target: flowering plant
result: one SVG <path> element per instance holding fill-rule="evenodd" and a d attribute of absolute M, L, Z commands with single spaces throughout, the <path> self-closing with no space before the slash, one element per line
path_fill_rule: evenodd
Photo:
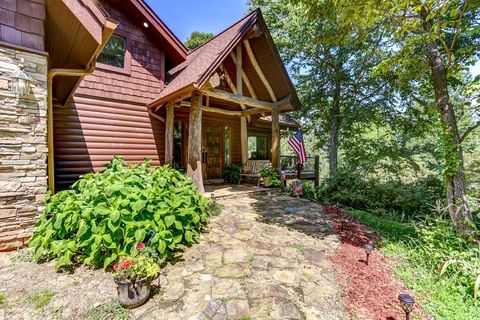
<path fill-rule="evenodd" d="M 152 279 L 158 276 L 160 269 L 160 264 L 163 260 L 158 259 L 158 255 L 154 249 L 144 244 L 146 243 L 140 242 L 132 251 L 132 255 L 122 258 L 113 265 L 114 275 L 117 281 L 132 283 L 139 279 L 148 278 Z"/>

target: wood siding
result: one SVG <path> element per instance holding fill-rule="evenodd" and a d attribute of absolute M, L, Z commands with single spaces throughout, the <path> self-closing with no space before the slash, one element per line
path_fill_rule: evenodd
<path fill-rule="evenodd" d="M 76 92 L 78 94 L 138 103 L 148 103 L 158 96 L 161 90 L 164 86 L 165 72 L 165 53 L 157 44 L 152 41 L 148 34 L 148 28 L 145 28 L 128 17 L 128 13 L 121 12 L 121 7 L 114 1 L 108 0 L 104 0 L 100 2 L 108 12 L 110 17 L 120 22 L 115 32 L 126 39 L 128 48 L 131 58 L 130 70 L 120 70 L 117 72 L 105 69 L 99 64 L 96 70 L 92 75 L 86 76 L 80 84 Z"/>
<path fill-rule="evenodd" d="M 145 157 L 152 160 L 152 165 L 160 165 L 164 159 L 164 124 L 149 115 L 145 105 L 139 104 L 123 103 L 76 96 L 73 102 L 67 104 L 63 107 L 54 107 L 55 159 L 56 188 L 64 189 L 73 183 L 81 174 L 104 169 L 103 165 L 111 160 L 114 155 L 120 155 L 130 163 L 142 163 Z"/>
<path fill-rule="evenodd" d="M 40 51 L 44 51 L 44 35 L 45 7 L 45 0 L 0 0 L 0 42 L 26 48 Z"/>

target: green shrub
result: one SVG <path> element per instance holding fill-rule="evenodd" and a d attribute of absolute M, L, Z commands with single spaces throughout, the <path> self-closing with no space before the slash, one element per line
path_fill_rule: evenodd
<path fill-rule="evenodd" d="M 239 183 L 240 179 L 240 173 L 241 169 L 239 165 L 235 164 L 231 164 L 233 165 L 228 165 L 222 175 L 223 179 L 228 183 L 232 184 L 236 184 Z"/>
<path fill-rule="evenodd" d="M 147 241 L 156 247 L 161 257 L 171 258 L 173 251 L 195 242 L 203 225 L 207 220 L 206 210 L 209 201 L 199 195 L 190 178 L 167 166 L 152 168 L 148 161 L 138 165 L 126 165 L 120 157 L 115 157 L 105 170 L 99 173 L 92 173 L 82 176 L 70 189 L 46 196 L 46 207 L 37 224 L 29 245 L 35 248 L 35 259 L 58 259 L 56 269 L 77 262 L 87 265 L 106 267 L 113 264 L 120 257 L 129 255 L 138 243 Z"/>
<path fill-rule="evenodd" d="M 412 215 L 416 213 L 421 213 L 426 214 L 431 210 L 431 206 L 435 204 L 437 200 L 443 199 L 445 194 L 443 181 L 434 176 L 430 176 L 411 183 L 402 183 L 401 181 L 393 179 L 386 181 L 379 181 L 378 179 L 368 178 L 353 170 L 344 169 L 338 171 L 337 175 L 333 178 L 329 178 L 323 181 L 318 191 L 317 198 L 324 202 L 331 203 L 339 203 L 346 206 L 358 209 L 366 209 L 373 210 L 379 213 L 395 212 L 408 215 Z"/>

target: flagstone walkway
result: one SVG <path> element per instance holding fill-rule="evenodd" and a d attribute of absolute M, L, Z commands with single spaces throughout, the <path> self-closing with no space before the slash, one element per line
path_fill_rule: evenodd
<path fill-rule="evenodd" d="M 145 305 L 131 311 L 128 316 L 133 319 L 202 319 L 345 319 L 349 318 L 340 303 L 340 292 L 335 284 L 331 264 L 326 256 L 339 245 L 339 239 L 329 224 L 328 216 L 323 213 L 320 205 L 308 201 L 271 192 L 219 200 L 225 207 L 220 215 L 211 219 L 207 232 L 202 235 L 200 243 L 186 250 L 180 261 L 163 269 L 162 274 L 159 278 L 159 289 Z M 111 276 L 100 270 L 77 269 L 73 275 L 58 274 L 53 271 L 53 263 L 37 265 L 31 262 L 16 261 L 13 266 L 4 254 L 0 259 L 0 292 L 5 292 L 4 314 L 6 319 L 49 319 L 54 318 L 79 319 L 91 308 L 111 300 L 116 294 Z M 39 310 L 24 302 L 34 293 L 48 289 L 53 293 L 53 297 L 46 307 Z M 2 305 L 0 301 L 0 320 L 2 316 Z"/>

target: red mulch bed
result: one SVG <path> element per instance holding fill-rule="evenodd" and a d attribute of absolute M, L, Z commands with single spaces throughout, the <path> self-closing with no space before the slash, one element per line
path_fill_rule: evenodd
<path fill-rule="evenodd" d="M 330 258 L 336 270 L 336 279 L 344 293 L 342 301 L 347 310 L 350 314 L 364 319 L 381 320 L 401 320 L 406 318 L 398 300 L 399 293 L 412 293 L 398 281 L 394 280 L 393 270 L 394 262 L 383 256 L 377 249 L 370 255 L 369 266 L 365 265 L 366 255 L 362 245 L 369 243 L 375 244 L 379 240 L 378 236 L 347 213 L 332 206 L 324 205 L 324 211 L 332 217 L 333 225 L 338 231 L 343 245 Z M 423 319 L 429 319 L 417 304 L 412 314 Z"/>

